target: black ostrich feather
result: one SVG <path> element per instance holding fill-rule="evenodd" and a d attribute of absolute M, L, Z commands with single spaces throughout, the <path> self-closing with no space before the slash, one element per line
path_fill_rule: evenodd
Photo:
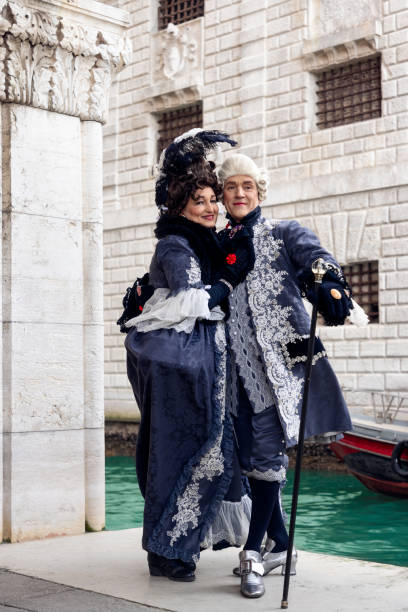
<path fill-rule="evenodd" d="M 218 144 L 224 142 L 234 146 L 238 143 L 230 138 L 228 134 L 214 130 L 209 131 L 203 130 L 194 135 L 187 135 L 179 141 L 174 141 L 166 148 L 161 165 L 159 178 L 156 183 L 156 205 L 159 207 L 166 205 L 168 185 L 170 179 L 188 173 L 188 167 L 206 157 L 207 153 L 216 148 Z"/>

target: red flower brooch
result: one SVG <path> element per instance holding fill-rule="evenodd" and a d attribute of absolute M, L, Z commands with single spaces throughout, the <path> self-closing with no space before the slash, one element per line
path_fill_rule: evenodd
<path fill-rule="evenodd" d="M 232 265 L 236 263 L 237 259 L 236 255 L 233 253 L 227 255 L 226 260 L 227 264 Z"/>

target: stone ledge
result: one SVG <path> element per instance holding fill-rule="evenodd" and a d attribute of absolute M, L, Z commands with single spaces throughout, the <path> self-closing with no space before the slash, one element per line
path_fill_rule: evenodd
<path fill-rule="evenodd" d="M 113 23 L 123 27 L 128 27 L 130 24 L 130 18 L 128 13 L 124 10 L 93 0 L 26 0 L 27 7 L 34 9 L 41 9 L 45 11 L 55 13 L 60 15 L 65 14 L 77 13 L 85 17 L 100 21 L 105 21 L 108 26 Z"/>
<path fill-rule="evenodd" d="M 200 76 L 195 79 L 191 79 L 187 80 L 183 78 L 177 79 L 169 83 L 159 83 L 145 89 L 143 95 L 147 112 L 160 112 L 185 105 L 189 105 L 201 100 L 203 96 L 203 87 Z"/>
<path fill-rule="evenodd" d="M 304 41 L 303 49 L 304 59 L 307 69 L 312 70 L 317 70 L 348 61 L 365 57 L 378 51 L 381 31 L 381 22 L 378 20 L 371 20 L 354 27 L 341 30 L 328 35 L 310 39 Z"/>
<path fill-rule="evenodd" d="M 339 195 L 344 195 L 366 191 L 373 191 L 390 187 L 397 187 L 408 184 L 406 176 L 406 163 L 390 164 L 375 167 L 342 172 L 296 181 L 284 183 L 271 183 L 268 196 L 267 205 L 276 205 L 329 197 Z"/>

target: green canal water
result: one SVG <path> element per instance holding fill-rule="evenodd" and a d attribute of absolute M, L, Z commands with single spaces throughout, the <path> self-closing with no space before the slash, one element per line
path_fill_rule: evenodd
<path fill-rule="evenodd" d="M 408 499 L 402 500 L 378 494 L 368 490 L 351 475 L 327 472 L 315 472 L 309 471 L 302 474 L 295 539 L 296 545 L 299 549 L 403 566 L 408 566 Z M 137 484 L 133 458 L 125 457 L 106 458 L 106 527 L 109 531 L 142 526 L 143 517 L 143 501 Z M 292 487 L 293 474 L 289 472 L 288 481 L 283 498 L 283 505 L 289 512 Z"/>

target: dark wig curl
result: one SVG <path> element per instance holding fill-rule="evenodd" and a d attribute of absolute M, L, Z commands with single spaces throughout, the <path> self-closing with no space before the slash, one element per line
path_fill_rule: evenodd
<path fill-rule="evenodd" d="M 166 206 L 167 210 L 161 214 L 166 214 L 170 216 L 176 216 L 180 214 L 187 204 L 188 200 L 198 189 L 202 189 L 206 187 L 212 188 L 217 199 L 220 199 L 222 192 L 222 188 L 215 173 L 215 163 L 202 159 L 188 166 L 186 173 L 176 176 L 170 177 L 167 195 Z"/>

